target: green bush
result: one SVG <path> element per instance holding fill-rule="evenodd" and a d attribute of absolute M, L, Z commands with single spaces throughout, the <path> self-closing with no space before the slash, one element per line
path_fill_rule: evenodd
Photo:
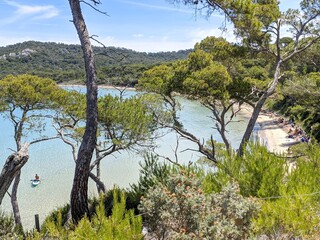
<path fill-rule="evenodd" d="M 282 237 L 282 239 L 296 238 L 311 239 L 320 239 L 320 194 L 319 190 L 320 176 L 320 150 L 319 146 L 307 144 L 303 144 L 292 148 L 292 155 L 301 156 L 293 163 L 295 164 L 291 172 L 286 175 L 285 181 L 280 188 L 279 195 L 274 195 L 272 199 L 261 200 L 261 211 L 255 221 L 255 230 L 258 235 L 264 234 L 273 239 Z"/>
<path fill-rule="evenodd" d="M 23 239 L 23 236 L 19 236 L 18 232 L 16 231 L 15 226 L 14 220 L 12 216 L 0 211 L 0 239 Z"/>
<path fill-rule="evenodd" d="M 120 240 L 129 239 L 134 240 L 143 239 L 142 230 L 142 220 L 141 216 L 135 216 L 133 210 L 126 211 L 125 207 L 126 203 L 124 194 L 121 195 L 121 199 L 119 202 L 115 191 L 114 198 L 114 204 L 112 210 L 112 214 L 109 218 L 105 217 L 105 210 L 104 205 L 102 200 L 96 210 L 96 215 L 92 218 L 91 223 L 87 218 L 83 218 L 79 223 L 75 230 L 70 235 L 70 239 L 94 239 L 101 240 L 99 239 L 112 240 Z"/>
<path fill-rule="evenodd" d="M 166 183 L 159 182 L 147 192 L 141 201 L 140 209 L 144 216 L 146 226 L 152 236 L 159 239 L 243 239 L 248 236 L 251 228 L 251 220 L 257 206 L 252 200 L 243 198 L 239 193 L 239 190 L 236 184 L 229 184 L 219 193 L 205 194 L 202 187 L 202 179 L 191 171 L 181 170 L 178 174 L 171 173 Z"/>
<path fill-rule="evenodd" d="M 139 163 L 141 168 L 140 169 L 139 179 L 137 183 L 130 186 L 132 188 L 128 194 L 129 198 L 136 207 L 140 203 L 140 199 L 148 190 L 154 186 L 159 182 L 163 183 L 167 181 L 168 176 L 170 172 L 174 171 L 175 167 L 168 164 L 164 162 L 159 161 L 159 159 L 156 155 L 150 154 L 144 154 L 144 163 Z"/>
<path fill-rule="evenodd" d="M 122 191 L 118 197 L 119 191 L 114 191 L 112 213 L 110 217 L 106 217 L 106 210 L 104 204 L 104 199 L 102 196 L 95 213 L 90 220 L 86 217 L 81 220 L 77 226 L 71 226 L 67 227 L 63 226 L 63 218 L 61 212 L 58 212 L 55 219 L 45 221 L 42 232 L 41 234 L 35 233 L 28 239 L 41 239 L 45 238 L 54 239 L 88 239 L 121 240 L 127 239 L 136 240 L 143 238 L 142 231 L 142 220 L 141 216 L 136 216 L 133 210 L 126 210 L 126 200 L 125 193 Z"/>
<path fill-rule="evenodd" d="M 286 160 L 285 158 L 277 156 L 268 152 L 265 146 L 261 146 L 257 143 L 250 143 L 247 148 L 243 157 L 231 156 L 232 157 L 225 155 L 224 157 L 211 174 L 208 174 L 205 179 L 205 190 L 207 193 L 220 191 L 229 181 L 235 181 L 239 184 L 240 192 L 243 196 L 262 197 L 276 196 L 279 195 L 279 188 L 283 183 L 284 177 L 287 173 Z"/>
<path fill-rule="evenodd" d="M 271 201 L 269 200 L 265 200 L 261 201 L 261 210 L 254 222 L 255 230 L 256 235 L 265 235 L 269 237 L 269 239 L 320 239 L 320 212 L 319 210 L 320 204 L 312 201 L 308 195 L 300 195 L 295 196 L 287 195 L 279 199 Z"/>

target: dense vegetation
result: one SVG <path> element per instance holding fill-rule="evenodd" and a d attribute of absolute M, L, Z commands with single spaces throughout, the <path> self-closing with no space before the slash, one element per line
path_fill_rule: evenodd
<path fill-rule="evenodd" d="M 319 209 L 320 203 L 318 185 L 320 180 L 319 113 L 319 48 L 320 30 L 317 21 L 320 15 L 320 1 L 301 0 L 301 11 L 289 10 L 285 13 L 280 13 L 277 1 L 209 0 L 200 1 L 186 0 L 173 0 L 172 2 L 207 8 L 209 13 L 218 9 L 224 12 L 243 39 L 242 44 L 232 44 L 221 38 L 208 37 L 199 43 L 185 58 L 153 63 L 157 66 L 131 69 L 146 70 L 141 77 L 137 86 L 144 91 L 141 95 L 125 99 L 120 90 L 120 97 L 97 96 L 97 78 L 93 55 L 90 41 L 81 41 L 86 67 L 87 95 L 59 88 L 53 80 L 28 74 L 8 75 L 0 80 L 0 109 L 13 124 L 16 149 L 7 159 L 0 176 L 0 202 L 12 183 L 11 201 L 14 217 L 0 215 L 0 237 L 20 239 L 141 239 L 145 238 L 167 239 L 319 239 L 320 215 Z M 44 222 L 39 232 L 25 232 L 21 223 L 17 195 L 21 169 L 29 159 L 28 146 L 51 138 L 42 134 L 42 118 L 49 119 L 56 133 L 52 138 L 60 138 L 71 147 L 76 166 L 70 204 L 53 212 Z M 259 114 L 267 104 L 287 117 L 303 126 L 307 134 L 312 135 L 312 141 L 296 145 L 281 155 L 269 152 L 267 148 L 249 139 Z M 114 151 L 135 150 L 146 153 L 141 168 L 139 181 L 127 189 L 112 189 L 107 191 L 100 179 L 100 162 Z M 214 126 L 203 126 L 217 129 L 224 143 L 218 143 L 211 138 L 205 141 L 187 131 L 178 116 L 179 106 L 175 96 L 176 92 L 197 100 L 211 111 Z M 197 149 L 185 149 L 197 151 L 204 156 L 196 163 L 192 162 L 185 166 L 180 164 L 177 153 L 174 160 L 160 156 L 169 162 L 159 160 L 159 156 L 153 154 L 153 139 L 174 130 L 179 136 L 196 144 Z M 252 114 L 238 149 L 232 149 L 225 134 L 227 126 L 245 102 L 252 107 Z M 36 51 L 29 49 L 2 57 L 1 61 L 26 60 L 25 66 Z M 103 69 L 116 80 L 119 76 L 113 72 L 125 72 L 121 64 L 110 70 L 105 63 L 97 63 L 99 75 Z M 89 177 L 95 181 L 100 195 L 98 199 L 88 199 L 87 187 Z M 87 29 L 82 28 L 85 24 L 77 24 L 77 18 L 73 17 L 80 39 L 88 39 Z M 287 24 L 291 28 L 292 38 L 280 38 L 281 28 Z M 79 0 L 70 0 L 72 11 L 80 12 Z M 75 65 L 82 59 L 68 55 L 64 60 Z M 95 58 L 106 57 L 97 48 Z M 32 138 L 43 137 L 32 141 L 25 137 L 32 132 Z M 96 6 L 101 1 L 92 1 Z M 53 60 L 49 65 L 56 65 Z M 95 159 L 91 158 L 95 151 Z"/>
<path fill-rule="evenodd" d="M 27 73 L 43 77 L 48 77 L 59 83 L 66 83 L 70 81 L 74 83 L 83 83 L 85 78 L 84 63 L 80 45 L 73 45 L 60 43 L 28 41 L 4 47 L 0 47 L 0 63 L 1 71 L 0 76 L 1 78 L 9 74 L 23 74 Z M 100 84 L 105 84 L 131 86 L 135 84 L 144 71 L 160 63 L 169 62 L 185 58 L 191 50 L 183 50 L 175 52 L 164 52 L 154 53 L 138 52 L 124 48 L 106 47 L 94 47 L 97 63 L 97 67 Z"/>

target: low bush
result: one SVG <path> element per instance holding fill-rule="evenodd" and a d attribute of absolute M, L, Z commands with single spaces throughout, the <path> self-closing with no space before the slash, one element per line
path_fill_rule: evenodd
<path fill-rule="evenodd" d="M 166 183 L 158 182 L 154 187 L 150 188 L 146 195 L 141 200 L 140 210 L 144 216 L 146 226 L 152 236 L 158 239 L 213 239 L 244 239 L 249 236 L 251 225 L 251 219 L 257 208 L 257 206 L 253 200 L 244 198 L 239 193 L 239 189 L 237 184 L 229 184 L 219 193 L 214 193 L 206 195 L 202 187 L 202 179 L 191 171 L 182 170 L 177 173 L 171 173 Z"/>
<path fill-rule="evenodd" d="M 41 239 L 45 238 L 52 239 L 91 239 L 118 240 L 122 240 L 126 239 L 137 240 L 143 239 L 142 230 L 142 220 L 141 216 L 136 216 L 133 210 L 126 210 L 126 198 L 124 192 L 114 191 L 112 213 L 108 218 L 106 215 L 106 211 L 104 203 L 104 199 L 102 196 L 94 214 L 90 220 L 86 217 L 81 220 L 77 226 L 68 225 L 67 227 L 63 225 L 62 215 L 61 212 L 57 212 L 54 219 L 47 219 L 44 224 L 41 233 L 35 233 L 27 239 Z"/>

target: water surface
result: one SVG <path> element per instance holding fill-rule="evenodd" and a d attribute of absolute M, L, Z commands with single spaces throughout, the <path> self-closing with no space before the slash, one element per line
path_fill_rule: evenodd
<path fill-rule="evenodd" d="M 69 201 L 75 165 L 72 158 L 71 149 L 60 140 L 56 139 L 51 141 L 43 142 L 30 146 L 30 158 L 22 170 L 20 183 L 18 191 L 18 198 L 23 224 L 26 229 L 34 228 L 34 215 L 39 214 L 41 222 L 54 209 L 65 204 Z M 139 162 L 143 158 L 137 154 L 125 152 L 121 152 L 107 158 L 102 161 L 102 171 L 101 178 L 109 189 L 115 185 L 122 187 L 127 187 L 138 179 L 139 173 Z M 219 134 L 213 129 L 214 123 L 210 116 L 210 111 L 197 102 L 178 97 L 183 109 L 179 114 L 180 119 L 183 123 L 185 128 L 204 141 L 212 135 L 216 141 L 221 141 Z M 13 127 L 10 121 L 0 116 L 0 165 L 2 167 L 7 157 L 15 147 L 13 139 Z M 173 133 L 169 133 L 157 141 L 158 148 L 155 150 L 160 154 L 174 159 L 174 150 L 176 147 L 177 136 Z M 246 118 L 239 115 L 237 119 L 242 121 L 230 124 L 229 129 L 228 136 L 233 147 L 236 148 L 239 144 L 247 122 Z M 193 144 L 186 140 L 181 140 L 179 144 L 179 161 L 185 163 L 190 161 L 194 162 L 199 158 L 200 154 L 193 151 L 182 151 L 188 148 L 197 148 Z M 1 206 L 1 210 L 11 211 L 10 198 L 6 196 Z M 41 176 L 42 182 L 36 187 L 31 187 L 31 181 L 36 173 Z M 114 90 L 99 89 L 99 96 L 108 93 L 115 95 L 120 92 Z M 91 180 L 89 183 L 89 195 L 92 196 L 96 194 L 95 184 Z M 127 91 L 125 96 L 130 96 L 136 94 L 134 91 Z M 84 91 L 84 87 L 79 90 Z M 48 129 L 49 132 L 53 130 Z"/>

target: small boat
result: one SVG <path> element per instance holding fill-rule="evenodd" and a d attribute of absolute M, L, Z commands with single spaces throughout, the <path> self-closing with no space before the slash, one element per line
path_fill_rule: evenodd
<path fill-rule="evenodd" d="M 40 180 L 36 179 L 32 179 L 34 180 L 31 180 L 31 183 L 33 187 L 36 187 L 38 184 L 39 186 Z"/>

